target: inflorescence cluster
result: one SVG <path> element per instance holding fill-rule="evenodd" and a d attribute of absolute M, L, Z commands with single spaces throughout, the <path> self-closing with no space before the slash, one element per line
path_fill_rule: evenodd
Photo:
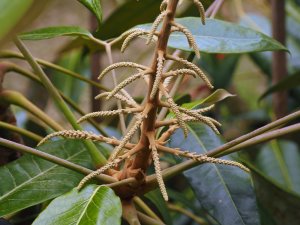
<path fill-rule="evenodd" d="M 147 102 L 143 104 L 138 104 L 123 88 L 142 77 L 149 85 L 149 76 L 153 76 L 154 80 L 153 84 L 149 91 L 148 100 L 151 101 L 157 97 L 158 101 L 154 101 L 157 107 L 167 108 L 174 113 L 175 118 L 160 120 L 155 119 L 154 126 L 156 130 L 162 127 L 169 127 L 156 139 L 156 132 L 147 134 L 149 146 L 146 147 L 151 150 L 152 159 L 159 187 L 164 198 L 167 202 L 168 197 L 162 176 L 159 158 L 159 152 L 169 153 L 202 162 L 222 164 L 236 166 L 248 172 L 246 167 L 237 162 L 214 158 L 204 155 L 165 146 L 170 136 L 180 127 L 183 131 L 185 137 L 188 135 L 187 122 L 201 122 L 207 125 L 217 134 L 219 134 L 218 127 L 222 125 L 214 119 L 204 115 L 203 114 L 213 109 L 214 105 L 199 109 L 187 109 L 177 105 L 164 84 L 165 80 L 180 76 L 190 75 L 202 79 L 209 88 L 214 88 L 209 80 L 201 69 L 193 63 L 181 58 L 162 51 L 158 51 L 154 70 L 150 67 L 131 62 L 119 62 L 108 66 L 99 76 L 100 80 L 111 71 L 123 67 L 136 69 L 138 72 L 130 76 L 115 87 L 112 91 L 102 93 L 96 97 L 96 99 L 105 98 L 108 100 L 114 98 L 122 102 L 123 108 L 117 110 L 93 112 L 82 117 L 78 120 L 78 124 L 92 117 L 106 117 L 121 114 L 132 114 L 135 122 L 130 128 L 124 137 L 120 140 L 110 137 L 106 137 L 85 131 L 69 130 L 53 133 L 44 138 L 39 145 L 56 136 L 61 136 L 67 138 L 82 139 L 86 139 L 98 142 L 104 142 L 115 147 L 106 165 L 86 176 L 78 185 L 78 189 L 83 187 L 85 183 L 97 175 L 103 173 L 112 168 L 121 170 L 122 166 L 126 160 L 135 157 L 136 153 L 145 149 L 137 147 L 138 143 L 130 143 L 133 136 L 137 131 L 141 131 L 144 122 L 152 108 Z M 167 10 L 168 0 L 164 0 L 161 5 L 161 13 L 154 22 L 150 31 L 143 30 L 138 28 L 131 29 L 123 34 L 124 40 L 120 51 L 124 52 L 128 45 L 135 37 L 148 35 L 147 44 L 160 38 L 158 27 L 165 18 L 167 14 Z M 185 35 L 190 46 L 194 50 L 196 57 L 200 57 L 199 49 L 193 36 L 187 28 L 173 21 L 170 21 L 171 32 L 181 32 Z M 183 68 L 164 72 L 164 65 L 167 60 L 171 60 L 183 66 Z M 199 10 L 203 25 L 205 23 L 204 7 L 199 0 L 192 0 Z"/>

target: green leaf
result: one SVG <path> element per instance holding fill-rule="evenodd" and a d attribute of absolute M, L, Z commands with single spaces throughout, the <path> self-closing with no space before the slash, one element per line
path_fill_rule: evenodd
<path fill-rule="evenodd" d="M 102 9 L 100 0 L 77 0 L 81 3 L 88 9 L 89 9 L 91 13 L 92 13 L 96 16 L 98 23 L 99 27 L 102 21 Z"/>
<path fill-rule="evenodd" d="M 113 190 L 105 186 L 89 185 L 79 192 L 75 188 L 70 192 L 59 197 L 53 200 L 49 205 L 38 217 L 33 223 L 33 225 L 92 225 L 96 224 L 107 225 L 117 225 L 121 224 L 121 219 L 122 209 L 121 202 L 118 196 L 114 194 Z"/>
<path fill-rule="evenodd" d="M 260 207 L 263 207 L 264 213 L 268 215 L 274 221 L 275 225 L 281 225 L 285 224 L 292 225 L 298 225 L 300 220 L 300 216 L 299 212 L 300 208 L 300 196 L 292 192 L 288 191 L 280 184 L 264 174 L 252 165 L 249 163 L 247 163 L 247 167 L 251 169 L 251 173 L 254 183 L 257 199 L 259 203 Z"/>
<path fill-rule="evenodd" d="M 258 154 L 256 160 L 255 159 L 257 168 L 267 176 L 271 178 L 280 184 L 288 190 L 293 191 L 300 194 L 300 155 L 298 151 L 298 147 L 295 143 L 288 141 L 272 141 L 270 144 L 264 145 Z"/>
<path fill-rule="evenodd" d="M 291 90 L 289 89 L 295 88 L 300 86 L 300 72 L 298 72 L 294 74 L 286 77 L 276 84 L 268 88 L 262 95 L 259 100 L 261 100 L 267 96 L 275 92 L 284 91 Z"/>
<path fill-rule="evenodd" d="M 92 35 L 91 33 L 83 28 L 74 26 L 58 26 L 56 27 L 50 27 L 38 29 L 28 32 L 22 33 L 19 37 L 24 40 L 40 40 L 63 36 L 72 36 L 79 37 L 87 39 L 89 39 Z"/>
<path fill-rule="evenodd" d="M 145 197 L 151 201 L 157 208 L 161 214 L 163 218 L 165 223 L 168 225 L 174 224 L 172 222 L 172 220 L 166 203 L 162 197 L 161 193 L 159 189 L 156 189 L 152 191 L 145 194 Z"/>
<path fill-rule="evenodd" d="M 223 100 L 229 97 L 233 97 L 236 96 L 223 89 L 219 89 L 215 91 L 210 95 L 204 99 L 203 99 L 189 103 L 184 104 L 181 106 L 188 109 L 192 109 L 197 107 L 201 105 L 201 104 L 205 104 L 209 105 L 214 104 Z"/>
<path fill-rule="evenodd" d="M 211 53 L 243 53 L 267 51 L 283 50 L 288 51 L 284 46 L 275 40 L 260 32 L 235 24 L 215 19 L 207 19 L 206 25 L 201 24 L 200 18 L 192 17 L 187 17 L 185 18 L 176 19 L 176 22 L 183 25 L 188 28 L 195 38 L 197 44 L 202 52 Z M 188 43 L 185 35 L 179 32 L 172 33 L 168 43 L 168 47 L 179 49 L 186 51 L 192 51 Z M 137 26 L 150 31 L 152 24 L 146 24 L 142 25 Z"/>
<path fill-rule="evenodd" d="M 230 166 L 210 164 L 203 164 L 186 171 L 184 174 L 191 185 L 202 207 L 222 225 L 260 224 L 256 201 L 253 188 L 251 184 L 250 176 L 238 168 Z M 185 140 L 181 130 L 178 130 L 175 134 L 171 136 L 170 143 L 171 147 L 179 147 L 179 148 L 200 154 L 205 154 L 211 149 L 219 146 L 223 143 L 217 135 L 208 127 L 197 123 L 189 123 L 189 129 L 190 133 Z M 228 156 L 224 159 L 231 159 L 233 158 Z"/>
<path fill-rule="evenodd" d="M 12 37 L 26 26 L 32 22 L 45 7 L 49 3 L 43 1 L 35 0 L 0 0 L 0 7 L 1 11 L 0 16 L 0 46 L 7 41 L 11 41 Z"/>
<path fill-rule="evenodd" d="M 43 202 L 56 197 L 68 191 L 77 185 L 79 181 L 83 178 L 83 175 L 34 156 L 30 155 L 25 155 L 17 160 L 0 168 L 0 176 L 3 181 L 0 186 L 0 217 Z M 91 167 L 91 160 L 84 145 L 79 140 L 62 140 L 47 143 L 38 148 L 40 150 L 86 167 Z"/>

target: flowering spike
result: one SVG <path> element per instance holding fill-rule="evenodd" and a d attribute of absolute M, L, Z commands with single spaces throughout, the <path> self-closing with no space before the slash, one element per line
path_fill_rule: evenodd
<path fill-rule="evenodd" d="M 156 74 L 152 89 L 150 95 L 150 99 L 154 99 L 155 96 L 159 88 L 162 76 L 164 60 L 163 52 L 159 52 L 157 60 L 157 67 Z"/>
<path fill-rule="evenodd" d="M 87 118 L 96 117 L 100 117 L 113 116 L 122 113 L 129 113 L 138 112 L 142 109 L 134 108 L 129 108 L 127 109 L 120 109 L 116 110 L 104 111 L 94 112 L 87 114 L 79 119 L 77 122 L 77 123 L 81 123 L 83 121 L 89 119 Z"/>
<path fill-rule="evenodd" d="M 200 0 L 193 0 L 193 1 L 197 8 L 200 14 L 201 20 L 203 25 L 205 25 L 205 9 L 203 5 Z"/>
<path fill-rule="evenodd" d="M 185 137 L 187 137 L 188 133 L 188 131 L 185 123 L 184 122 L 182 115 L 179 110 L 179 108 L 176 104 L 172 98 L 167 92 L 164 87 L 161 86 L 163 93 L 167 99 L 167 101 L 169 104 L 169 106 L 174 113 L 177 119 L 179 125 L 183 131 Z"/>
<path fill-rule="evenodd" d="M 160 16 L 157 17 L 153 23 L 152 27 L 149 33 L 148 39 L 146 43 L 148 45 L 151 41 L 159 25 L 162 21 L 164 18 L 166 14 L 166 11 L 162 11 L 164 12 L 160 12 L 162 13 L 158 15 Z"/>
<path fill-rule="evenodd" d="M 137 102 L 130 100 L 132 99 L 129 99 L 126 97 L 120 94 L 115 94 L 114 97 L 119 100 L 123 102 L 132 107 L 139 107 L 138 103 L 135 103 Z M 99 99 L 103 97 L 107 97 L 110 93 L 111 92 L 105 92 L 103 93 L 102 93 L 96 96 L 95 99 Z"/>
<path fill-rule="evenodd" d="M 105 75 L 106 74 L 112 70 L 122 67 L 129 67 L 145 70 L 149 68 L 147 67 L 146 66 L 131 62 L 119 62 L 114 64 L 113 64 L 109 66 L 105 69 L 102 72 L 99 76 L 98 78 L 99 80 L 103 78 Z"/>
<path fill-rule="evenodd" d="M 109 162 L 105 165 L 99 169 L 89 174 L 83 178 L 80 182 L 77 187 L 78 190 L 82 189 L 83 186 L 90 180 L 96 176 L 101 174 L 105 172 L 107 170 L 112 168 L 113 167 L 117 166 L 123 159 L 122 158 L 118 158 L 114 160 L 110 162 Z"/>
<path fill-rule="evenodd" d="M 186 60 L 179 57 L 176 57 L 171 55 L 167 55 L 167 58 L 181 63 L 190 69 L 194 70 L 201 79 L 202 77 L 202 80 L 206 83 L 208 87 L 212 89 L 214 88 L 213 86 L 208 79 L 201 69 L 194 64 Z"/>
<path fill-rule="evenodd" d="M 145 75 L 145 72 L 142 72 L 135 74 L 126 79 L 114 88 L 106 98 L 106 99 L 110 99 L 112 97 L 118 92 L 125 87 L 131 83 L 144 75 Z"/>
<path fill-rule="evenodd" d="M 196 56 L 199 60 L 200 56 L 200 54 L 199 49 L 195 40 L 191 32 L 185 27 L 175 22 L 174 22 L 171 24 L 177 28 L 177 29 L 173 30 L 175 31 L 179 31 L 183 33 L 186 37 L 191 48 L 193 48 L 194 51 Z"/>
<path fill-rule="evenodd" d="M 140 115 L 138 115 L 138 118 L 136 122 L 133 126 L 125 136 L 122 140 L 120 144 L 115 148 L 111 156 L 111 160 L 114 160 L 118 154 L 124 147 L 126 144 L 131 138 L 141 125 L 145 117 L 146 116 Z"/>
<path fill-rule="evenodd" d="M 168 3 L 168 0 L 163 0 L 160 6 L 160 10 L 161 12 L 165 11 Z"/>
<path fill-rule="evenodd" d="M 158 184 L 163 197 L 165 201 L 168 201 L 168 196 L 164 182 L 162 176 L 160 164 L 159 160 L 159 156 L 157 150 L 155 146 L 151 146 L 152 151 L 152 155 L 154 164 L 155 172 Z"/>
<path fill-rule="evenodd" d="M 123 53 L 128 46 L 131 41 L 135 38 L 142 35 L 149 35 L 149 32 L 147 31 L 141 30 L 143 31 L 137 31 L 133 33 L 132 33 L 129 35 L 127 37 L 124 41 L 121 48 L 121 52 Z M 154 36 L 153 38 L 152 36 L 152 40 L 155 40 Z"/>
<path fill-rule="evenodd" d="M 188 74 L 186 75 L 193 75 L 191 76 L 196 77 L 197 75 L 195 71 L 190 69 L 177 69 L 179 70 L 174 70 L 173 72 L 173 70 L 163 74 L 163 76 L 164 78 L 172 76 L 184 75 Z"/>

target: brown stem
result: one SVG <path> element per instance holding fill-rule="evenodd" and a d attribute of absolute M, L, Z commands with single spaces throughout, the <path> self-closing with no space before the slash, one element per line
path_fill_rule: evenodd
<path fill-rule="evenodd" d="M 155 78 L 154 76 L 150 76 L 149 81 L 149 85 L 147 99 L 147 104 L 149 108 L 151 108 L 146 119 L 145 120 L 142 127 L 140 142 L 144 147 L 143 151 L 140 151 L 136 156 L 130 168 L 132 170 L 141 170 L 141 172 L 145 174 L 146 170 L 148 167 L 151 160 L 150 155 L 151 151 L 149 148 L 149 143 L 148 136 L 151 136 L 151 133 L 155 133 L 155 125 L 157 110 L 159 103 L 159 95 L 157 92 L 155 98 L 151 100 L 150 96 L 153 86 Z M 168 6 L 166 10 L 166 15 L 163 21 L 163 24 L 158 36 L 158 40 L 151 68 L 155 75 L 157 71 L 157 59 L 160 54 L 165 55 L 167 47 L 168 40 L 170 35 L 171 27 L 171 23 L 174 19 L 176 8 L 179 0 L 170 0 Z"/>
<path fill-rule="evenodd" d="M 285 22 L 285 0 L 271 0 L 272 8 L 272 27 L 273 37 L 277 40 L 283 44 L 285 44 L 286 39 Z M 273 55 L 272 68 L 272 81 L 273 85 L 277 84 L 282 79 L 287 76 L 287 72 L 286 53 L 282 51 L 275 51 L 271 54 Z M 283 91 L 279 92 L 273 93 L 273 108 L 277 119 L 282 117 L 286 115 L 287 111 L 287 93 Z"/>

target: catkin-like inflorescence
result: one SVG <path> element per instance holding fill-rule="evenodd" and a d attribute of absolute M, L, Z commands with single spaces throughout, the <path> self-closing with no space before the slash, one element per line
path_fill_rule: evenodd
<path fill-rule="evenodd" d="M 163 0 L 160 6 L 160 10 L 161 12 L 165 11 L 169 1 L 167 0 Z"/>
<path fill-rule="evenodd" d="M 123 113 L 131 113 L 140 111 L 140 109 L 136 108 L 129 108 L 127 109 L 121 109 L 108 111 L 104 111 L 94 112 L 87 114 L 79 119 L 77 122 L 77 123 L 81 123 L 83 121 L 89 119 L 87 118 L 98 117 L 104 117 L 117 115 Z"/>
<path fill-rule="evenodd" d="M 110 93 L 106 98 L 107 100 L 114 96 L 115 94 L 128 85 L 138 79 L 146 74 L 145 72 L 140 72 L 138 73 L 133 75 L 123 81 L 113 89 Z"/>
<path fill-rule="evenodd" d="M 169 77 L 171 76 L 186 75 L 193 75 L 191 76 L 196 77 L 197 75 L 195 71 L 190 69 L 177 69 L 179 70 L 169 71 L 168 72 L 163 74 L 163 78 Z"/>
<path fill-rule="evenodd" d="M 150 94 L 150 98 L 151 100 L 154 99 L 155 96 L 159 88 L 162 77 L 163 70 L 164 58 L 163 53 L 161 52 L 159 52 L 157 59 L 157 67 L 156 74 L 152 89 Z"/>
<path fill-rule="evenodd" d="M 119 153 L 124 147 L 132 137 L 137 130 L 138 130 L 142 123 L 145 117 L 145 116 L 140 114 L 138 115 L 137 116 L 137 120 L 135 124 L 133 126 L 121 141 L 121 142 L 114 150 L 111 156 L 111 160 L 114 160 L 117 156 Z"/>
<path fill-rule="evenodd" d="M 96 176 L 101 174 L 105 172 L 105 171 L 114 167 L 118 165 L 123 159 L 124 158 L 120 157 L 116 159 L 110 162 L 109 162 L 105 165 L 99 169 L 89 174 L 82 179 L 78 185 L 77 188 L 79 190 L 90 180 Z"/>
<path fill-rule="evenodd" d="M 142 35 L 149 35 L 149 31 L 141 30 L 139 31 L 135 31 L 137 32 L 132 33 L 126 37 L 126 38 L 123 43 L 121 48 L 121 52 L 124 52 L 125 50 L 128 46 L 131 41 L 135 38 Z M 151 42 L 152 40 L 154 41 L 156 40 L 156 36 L 154 37 L 153 35 Z M 154 34 L 155 36 L 155 33 Z"/>
<path fill-rule="evenodd" d="M 103 78 L 106 74 L 112 70 L 122 67 L 128 67 L 140 69 L 145 70 L 149 68 L 143 65 L 131 62 L 119 62 L 114 64 L 113 64 L 109 66 L 105 69 L 102 72 L 99 76 L 98 78 L 99 80 Z"/>
<path fill-rule="evenodd" d="M 179 125 L 183 131 L 185 137 L 187 137 L 188 133 L 188 130 L 184 121 L 182 115 L 179 110 L 179 108 L 174 101 L 170 95 L 163 89 L 163 93 L 167 99 L 167 101 L 169 104 L 171 109 L 174 113 L 177 119 Z"/>
<path fill-rule="evenodd" d="M 193 109 L 194 112 L 199 113 L 204 113 L 212 110 L 215 106 L 213 103 L 211 106 L 210 104 L 210 106 L 198 109 Z"/>
<path fill-rule="evenodd" d="M 195 118 L 197 119 L 197 120 L 202 122 L 206 124 L 210 127 L 211 127 L 213 131 L 217 134 L 220 134 L 216 126 L 216 125 L 221 126 L 221 124 L 215 120 L 209 117 L 203 116 L 191 110 L 183 109 L 185 108 L 182 108 L 178 109 L 187 115 Z"/>
<path fill-rule="evenodd" d="M 53 133 L 48 135 L 44 138 L 38 143 L 38 146 L 42 145 L 44 143 L 54 137 L 59 137 L 59 136 L 67 138 L 78 139 L 83 139 L 96 141 L 107 142 L 111 141 L 113 139 L 104 137 L 101 135 L 97 135 L 91 132 L 86 131 L 74 130 L 63 130 L 65 131 L 61 131 Z"/>
<path fill-rule="evenodd" d="M 200 58 L 200 54 L 199 49 L 195 40 L 191 32 L 185 27 L 175 22 L 172 22 L 172 24 L 176 29 L 173 31 L 179 31 L 183 33 L 186 37 L 190 46 L 194 51 L 197 58 Z"/>
<path fill-rule="evenodd" d="M 209 157 L 205 155 L 193 155 L 193 154 L 188 158 L 190 158 L 197 161 L 202 162 L 212 163 L 233 166 L 237 167 L 249 173 L 250 172 L 249 169 L 240 163 L 234 161 L 221 159 L 217 158 Z"/>
<path fill-rule="evenodd" d="M 131 29 L 130 29 L 121 34 L 121 38 L 123 38 L 127 37 L 127 36 L 132 34 L 133 33 L 141 31 L 144 31 L 144 29 L 138 28 L 133 28 Z"/>
<path fill-rule="evenodd" d="M 165 152 L 171 153 L 175 155 L 184 157 L 192 159 L 199 162 L 210 163 L 221 164 L 226 165 L 235 166 L 245 171 L 245 172 L 249 172 L 249 169 L 240 163 L 234 161 L 221 159 L 207 156 L 208 155 L 203 154 L 199 154 L 192 152 L 187 151 L 183 151 L 179 149 L 171 148 L 164 148 L 166 147 L 161 148 L 161 146 L 158 146 L 158 149 Z"/>
<path fill-rule="evenodd" d="M 168 201 L 168 196 L 164 182 L 162 176 L 160 164 L 159 159 L 159 155 L 155 146 L 151 146 L 153 162 L 154 162 L 154 167 L 157 180 L 160 190 L 165 201 Z"/>
<path fill-rule="evenodd" d="M 193 1 L 197 8 L 199 12 L 201 19 L 203 25 L 205 25 L 206 22 L 205 17 L 205 9 L 203 5 L 200 0 L 193 0 Z"/>
<path fill-rule="evenodd" d="M 176 61 L 181 63 L 190 69 L 194 70 L 201 79 L 202 77 L 202 79 L 206 84 L 209 88 L 213 89 L 214 88 L 213 86 L 208 79 L 202 70 L 194 64 L 186 60 L 179 57 L 176 57 L 171 55 L 167 55 L 167 57 L 168 59 Z"/>
<path fill-rule="evenodd" d="M 115 98 L 121 101 L 122 102 L 123 102 L 129 106 L 134 107 L 139 107 L 139 103 L 138 105 L 135 101 L 133 101 L 130 99 L 129 99 L 126 97 L 120 94 L 115 94 L 114 97 Z M 100 94 L 95 97 L 95 99 L 99 99 L 103 97 L 107 97 L 111 92 L 104 92 Z"/>
<path fill-rule="evenodd" d="M 164 18 L 166 14 L 166 11 L 163 11 L 155 20 L 153 23 L 152 27 L 149 33 L 148 39 L 146 43 L 148 45 L 151 41 L 152 40 L 155 33 L 159 25 L 162 21 Z"/>

